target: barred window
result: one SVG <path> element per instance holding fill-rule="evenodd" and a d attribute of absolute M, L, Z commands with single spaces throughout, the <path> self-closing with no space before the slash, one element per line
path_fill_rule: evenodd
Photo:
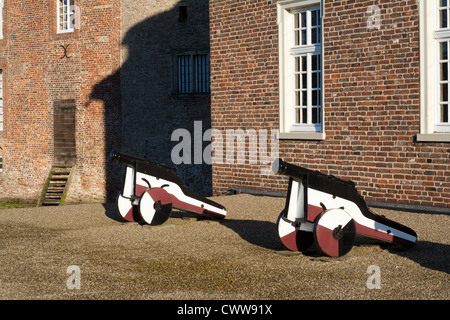
<path fill-rule="evenodd" d="M 210 92 L 210 69 L 209 54 L 181 54 L 177 56 L 176 62 L 177 66 L 176 87 L 178 93 L 206 93 Z"/>

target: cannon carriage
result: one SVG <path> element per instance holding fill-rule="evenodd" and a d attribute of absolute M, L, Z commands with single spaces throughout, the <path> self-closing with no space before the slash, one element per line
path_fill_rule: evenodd
<path fill-rule="evenodd" d="M 406 246 L 413 246 L 417 240 L 417 233 L 410 228 L 372 212 L 361 195 L 357 191 L 355 185 L 352 181 L 345 181 L 334 176 L 327 175 L 286 162 L 281 159 L 276 159 L 271 167 L 274 173 L 289 177 L 288 191 L 284 210 L 280 213 L 277 223 L 278 234 L 281 241 L 286 248 L 293 251 L 305 251 L 313 247 L 317 248 L 322 254 L 333 257 L 339 257 L 348 253 L 353 246 L 356 235 L 379 240 L 384 242 Z"/>
<path fill-rule="evenodd" d="M 110 156 L 112 160 L 124 164 L 126 168 L 122 190 L 117 198 L 117 206 L 119 214 L 126 220 L 132 222 L 142 222 L 151 225 L 160 225 L 167 221 L 171 214 L 173 209 L 176 209 L 218 219 L 224 219 L 226 215 L 226 209 L 220 204 L 199 195 L 191 191 L 185 184 L 174 168 L 161 164 L 120 152 L 113 151 Z"/>

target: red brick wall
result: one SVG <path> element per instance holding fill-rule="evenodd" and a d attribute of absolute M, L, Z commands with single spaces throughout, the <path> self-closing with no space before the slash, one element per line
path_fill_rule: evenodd
<path fill-rule="evenodd" d="M 280 140 L 280 158 L 345 179 L 352 179 L 366 200 L 396 203 L 449 207 L 450 191 L 450 143 L 417 143 L 414 138 L 419 132 L 419 14 L 416 0 L 399 1 L 383 0 L 376 3 L 381 10 L 381 29 L 367 29 L 367 9 L 374 1 L 332 1 L 325 1 L 323 22 L 324 78 L 324 115 L 326 139 L 322 141 Z M 276 1 L 242 1 L 232 0 L 224 1 L 210 0 L 212 127 L 223 132 L 227 129 L 279 128 L 278 61 L 278 34 Z M 256 189 L 270 191 L 285 191 L 287 178 L 260 175 L 260 166 L 244 164 L 213 164 L 213 188 L 216 193 L 224 193 L 230 188 Z"/>

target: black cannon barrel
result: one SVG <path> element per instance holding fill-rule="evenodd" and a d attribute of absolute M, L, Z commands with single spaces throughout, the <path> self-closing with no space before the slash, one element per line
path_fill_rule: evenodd
<path fill-rule="evenodd" d="M 305 175 L 313 173 L 316 174 L 322 175 L 322 174 L 290 163 L 284 161 L 280 158 L 278 158 L 273 162 L 272 166 L 272 169 L 275 174 L 279 174 L 294 178 L 301 179 L 303 179 Z"/>
<path fill-rule="evenodd" d="M 141 158 L 114 150 L 110 153 L 110 158 L 112 161 L 116 161 L 131 167 L 135 167 L 137 161 L 138 162 L 151 162 L 151 161 Z"/>
<path fill-rule="evenodd" d="M 176 174 L 176 169 L 167 165 L 131 155 L 126 153 L 113 150 L 110 154 L 110 158 L 112 161 L 116 161 L 130 167 L 135 168 L 139 171 L 156 176 L 157 177 L 164 178 L 164 177 L 171 181 L 179 183 L 182 179 Z"/>
<path fill-rule="evenodd" d="M 332 175 L 327 175 L 318 171 L 314 171 L 297 165 L 286 162 L 279 158 L 274 161 L 272 165 L 272 169 L 275 174 L 279 174 L 287 176 L 291 178 L 299 180 L 308 179 L 308 185 L 315 187 L 319 190 L 323 190 L 334 194 L 338 194 L 343 191 L 342 187 L 347 190 L 352 192 L 356 192 L 355 185 L 353 181 L 346 181 L 336 177 Z"/>

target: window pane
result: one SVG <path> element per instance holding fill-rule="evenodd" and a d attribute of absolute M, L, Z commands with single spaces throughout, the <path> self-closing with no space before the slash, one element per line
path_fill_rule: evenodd
<path fill-rule="evenodd" d="M 447 28 L 448 24 L 448 13 L 447 9 L 442 9 L 444 10 L 440 10 L 440 28 Z"/>
<path fill-rule="evenodd" d="M 447 60 L 448 58 L 448 42 L 446 41 L 440 43 L 440 59 L 443 60 Z"/>
<path fill-rule="evenodd" d="M 306 30 L 307 29 L 301 31 L 301 43 L 302 45 L 306 45 L 307 43 L 307 35 Z"/>
<path fill-rule="evenodd" d="M 317 71 L 319 66 L 318 63 L 318 55 L 312 55 L 312 71 Z"/>
<path fill-rule="evenodd" d="M 302 91 L 302 106 L 307 106 L 307 91 Z"/>
<path fill-rule="evenodd" d="M 311 14 L 311 26 L 317 26 L 318 22 L 318 21 L 317 17 L 318 11 L 312 11 Z"/>
<path fill-rule="evenodd" d="M 447 81 L 448 79 L 448 64 L 446 61 L 445 63 L 441 63 L 441 67 L 440 78 L 441 81 Z"/>
<path fill-rule="evenodd" d="M 449 106 L 446 104 L 442 105 L 441 106 L 441 117 L 440 122 L 443 123 L 449 123 Z"/>
<path fill-rule="evenodd" d="M 312 111 L 312 123 L 315 124 L 319 123 L 318 118 L 318 108 L 313 108 Z"/>
<path fill-rule="evenodd" d="M 313 28 L 311 31 L 311 43 L 313 43 L 314 44 L 319 42 L 318 39 L 318 30 L 317 28 Z"/>
<path fill-rule="evenodd" d="M 317 88 L 318 86 L 318 78 L 317 73 L 316 73 L 312 75 L 312 88 Z"/>
<path fill-rule="evenodd" d="M 308 109 L 304 108 L 302 110 L 302 123 L 305 124 L 307 123 L 307 110 Z"/>
<path fill-rule="evenodd" d="M 318 92 L 317 90 L 313 90 L 312 93 L 312 106 L 317 106 L 318 104 Z"/>
<path fill-rule="evenodd" d="M 306 28 L 307 26 L 307 14 L 306 12 L 302 12 L 301 15 L 301 26 L 302 28 Z"/>
<path fill-rule="evenodd" d="M 446 82 L 445 84 L 441 84 L 441 100 L 439 101 L 443 102 L 447 102 L 448 100 L 448 85 Z"/>

